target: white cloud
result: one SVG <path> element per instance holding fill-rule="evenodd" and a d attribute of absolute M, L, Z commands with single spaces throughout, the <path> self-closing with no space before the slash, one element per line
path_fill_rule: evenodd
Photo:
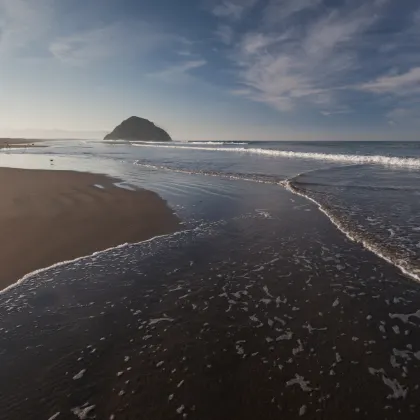
<path fill-rule="evenodd" d="M 374 93 L 382 94 L 409 95 L 420 92 L 420 67 L 415 67 L 405 73 L 394 75 L 382 76 L 373 81 L 356 86 L 357 89 Z"/>
<path fill-rule="evenodd" d="M 53 0 L 37 0 L 36 2 L 29 0 L 0 0 L 0 53 L 12 53 L 19 49 L 35 42 L 44 36 L 50 30 L 53 19 Z"/>
<path fill-rule="evenodd" d="M 319 59 L 331 53 L 333 49 L 344 43 L 351 41 L 354 36 L 360 35 L 376 20 L 375 16 L 369 15 L 365 8 L 361 8 L 355 12 L 343 17 L 336 11 L 331 13 L 326 17 L 317 22 L 309 28 L 307 37 L 304 42 L 304 48 L 307 54 L 318 58 Z"/>
<path fill-rule="evenodd" d="M 181 56 L 184 56 L 189 57 L 193 55 L 191 51 L 185 50 L 180 50 L 182 51 L 178 51 L 177 54 Z"/>
<path fill-rule="evenodd" d="M 213 14 L 218 17 L 226 18 L 230 18 L 235 20 L 238 19 L 242 16 L 243 8 L 242 6 L 229 2 L 224 2 L 224 3 L 217 5 L 213 10 Z"/>
<path fill-rule="evenodd" d="M 412 106 L 409 104 L 405 104 L 408 106 L 401 106 L 390 110 L 385 116 L 387 120 L 388 125 L 392 126 L 409 127 L 416 128 L 417 131 L 420 126 L 420 110 L 417 103 Z"/>
<path fill-rule="evenodd" d="M 149 76 L 156 79 L 159 79 L 168 83 L 174 83 L 179 84 L 186 83 L 190 82 L 193 76 L 189 73 L 193 70 L 197 69 L 206 65 L 208 61 L 201 59 L 196 60 L 192 60 L 168 67 L 162 71 L 151 74 Z"/>
<path fill-rule="evenodd" d="M 327 111 L 322 111 L 320 112 L 323 116 L 328 117 L 336 115 L 347 114 L 351 113 L 352 111 L 345 106 L 340 107 L 342 108 L 337 108 L 333 110 Z"/>
<path fill-rule="evenodd" d="M 50 44 L 50 51 L 54 57 L 65 63 L 73 65 L 82 65 L 110 57 L 118 51 L 117 46 L 119 42 L 118 38 L 113 37 L 118 31 L 117 27 L 112 27 L 102 28 L 88 32 L 57 39 Z"/>
<path fill-rule="evenodd" d="M 413 110 L 405 108 L 395 108 L 387 113 L 387 117 L 393 120 L 399 120 L 404 119 L 413 115 Z"/>
<path fill-rule="evenodd" d="M 228 19 L 233 20 L 239 20 L 243 16 L 245 12 L 252 8 L 257 2 L 259 0 L 227 0 L 217 4 L 213 7 L 212 12 L 216 17 Z"/>
<path fill-rule="evenodd" d="M 265 23 L 272 24 L 279 24 L 279 22 L 290 17 L 291 16 L 302 11 L 315 9 L 320 6 L 323 0 L 270 0 L 264 12 L 264 19 Z"/>
<path fill-rule="evenodd" d="M 162 47 L 175 44 L 186 45 L 182 38 L 173 35 L 158 31 L 158 29 L 147 23 L 142 21 L 133 21 L 131 22 L 118 22 L 104 27 L 98 28 L 64 37 L 54 40 L 50 45 L 49 50 L 54 57 L 64 63 L 77 66 L 82 66 L 116 57 L 123 57 L 134 58 L 155 50 Z"/>
<path fill-rule="evenodd" d="M 184 73 L 197 68 L 202 67 L 208 63 L 204 60 L 193 60 L 181 64 L 176 66 L 172 66 L 170 70 L 166 70 L 166 72 L 175 73 Z"/>
<path fill-rule="evenodd" d="M 222 42 L 227 45 L 229 45 L 232 43 L 234 36 L 234 32 L 232 28 L 230 26 L 226 25 L 219 25 L 215 33 L 216 37 Z"/>
<path fill-rule="evenodd" d="M 363 35 L 377 19 L 372 6 L 363 6 L 358 8 L 337 10 L 321 15 L 302 26 L 279 24 L 280 30 L 271 28 L 269 33 L 263 25 L 260 30 L 244 34 L 234 57 L 239 68 L 238 79 L 245 96 L 257 101 L 266 103 L 282 111 L 291 110 L 298 105 L 316 107 L 330 115 L 338 113 L 342 108 L 337 99 L 348 81 L 348 74 L 357 69 L 359 65 L 357 58 L 358 49 L 363 43 Z M 290 16 L 291 12 L 296 13 L 313 6 L 308 1 L 298 0 L 293 6 L 287 1 L 276 1 L 276 5 L 286 5 L 286 11 L 279 12 L 281 17 Z M 268 7 L 273 7 L 273 0 Z"/>
<path fill-rule="evenodd" d="M 291 56 L 284 54 L 279 54 L 275 56 L 268 53 L 258 55 L 255 59 L 251 57 L 246 64 L 241 76 L 243 83 L 247 86 L 251 88 L 253 92 L 252 96 L 256 101 L 265 102 L 281 110 L 290 110 L 293 106 L 293 101 L 291 95 L 293 91 L 298 90 L 306 89 L 310 86 L 305 75 L 297 73 L 294 69 L 296 64 Z"/>
<path fill-rule="evenodd" d="M 263 50 L 272 45 L 285 41 L 289 38 L 289 34 L 285 33 L 281 35 L 277 35 L 260 33 L 248 33 L 243 36 L 240 47 L 243 53 L 249 55 L 253 55 L 259 53 Z"/>

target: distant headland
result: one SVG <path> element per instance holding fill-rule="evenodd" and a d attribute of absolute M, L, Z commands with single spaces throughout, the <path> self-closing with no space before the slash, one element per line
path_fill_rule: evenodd
<path fill-rule="evenodd" d="M 133 116 L 125 120 L 112 131 L 112 132 L 105 136 L 104 140 L 129 140 L 152 141 L 170 141 L 172 140 L 170 136 L 167 132 L 150 121 L 146 119 L 134 116 Z"/>

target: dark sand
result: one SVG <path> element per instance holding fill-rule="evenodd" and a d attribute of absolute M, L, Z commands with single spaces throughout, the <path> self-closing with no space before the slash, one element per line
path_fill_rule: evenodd
<path fill-rule="evenodd" d="M 66 266 L 40 274 L 35 280 L 0 295 L 0 364 L 3 379 L 0 383 L 0 420 L 44 419 L 71 420 L 83 419 L 148 420 L 189 419 L 212 420 L 288 420 L 419 419 L 420 337 L 420 285 L 404 276 L 396 269 L 342 235 L 314 205 L 279 188 L 266 186 L 256 201 L 261 208 L 270 208 L 271 218 L 250 216 L 180 234 L 170 240 L 154 241 L 115 253 L 103 254 L 80 265 Z"/>
<path fill-rule="evenodd" d="M 0 172 L 0 289 L 4 288 L 28 273 L 61 261 L 69 260 L 128 242 L 137 242 L 159 235 L 175 231 L 178 226 L 178 219 L 162 199 L 151 191 L 131 191 L 115 187 L 112 179 L 102 176 L 84 173 L 57 171 L 40 171 L 2 168 Z M 101 185 L 103 189 L 94 186 Z"/>

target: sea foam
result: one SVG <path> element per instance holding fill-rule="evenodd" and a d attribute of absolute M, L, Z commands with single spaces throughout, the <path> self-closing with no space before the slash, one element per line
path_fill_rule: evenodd
<path fill-rule="evenodd" d="M 255 148 L 231 147 L 207 147 L 193 146 L 195 147 L 176 145 L 164 145 L 140 143 L 133 143 L 133 146 L 144 147 L 166 148 L 177 149 L 199 150 L 210 151 L 217 151 L 235 153 L 239 153 L 277 157 L 293 158 L 314 160 L 323 161 L 329 161 L 353 164 L 371 164 L 409 168 L 420 168 L 420 159 L 416 158 L 388 156 L 376 155 L 357 155 L 335 154 L 316 153 L 306 152 L 297 152 L 282 150 Z"/>

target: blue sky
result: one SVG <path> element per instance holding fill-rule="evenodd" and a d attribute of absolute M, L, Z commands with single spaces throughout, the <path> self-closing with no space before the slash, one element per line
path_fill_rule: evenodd
<path fill-rule="evenodd" d="M 413 0 L 347 0 L 0 0 L 0 136 L 98 138 L 131 114 L 149 118 L 166 129 L 177 139 L 262 139 L 296 140 L 311 139 L 420 140 L 420 4 Z"/>

